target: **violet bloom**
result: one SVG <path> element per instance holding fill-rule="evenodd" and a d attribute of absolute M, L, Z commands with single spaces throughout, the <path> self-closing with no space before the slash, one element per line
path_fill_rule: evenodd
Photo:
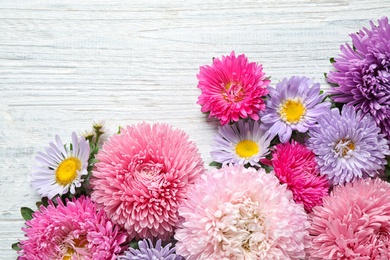
<path fill-rule="evenodd" d="M 335 102 L 344 103 L 355 106 L 355 110 L 360 110 L 365 114 L 370 114 L 374 119 L 377 125 L 381 128 L 381 132 L 386 135 L 388 140 L 390 137 L 390 27 L 387 17 L 378 20 L 378 27 L 371 21 L 371 29 L 364 28 L 357 33 L 351 34 L 352 42 L 353 46 L 346 44 L 340 47 L 342 53 L 336 58 L 333 66 L 338 71 L 331 71 L 328 75 L 328 82 L 339 85 L 330 90 Z"/>
<path fill-rule="evenodd" d="M 316 155 L 321 175 L 327 175 L 328 179 L 332 181 L 334 185 L 343 184 L 346 182 L 350 182 L 357 178 L 378 176 L 382 173 L 386 164 L 385 156 L 390 154 L 388 143 L 370 115 L 362 116 L 361 111 L 355 112 L 353 107 L 345 105 L 340 113 L 337 108 L 328 111 L 317 118 L 318 122 L 318 127 L 314 128 L 310 131 L 310 137 L 308 141 L 308 148 L 312 150 Z"/>
<path fill-rule="evenodd" d="M 182 260 L 183 257 L 175 253 L 175 247 L 170 248 L 172 244 L 169 244 L 164 247 L 161 245 L 162 243 L 160 239 L 156 242 L 156 246 L 155 247 L 150 239 L 147 240 L 145 239 L 138 242 L 139 249 L 135 249 L 131 248 L 127 251 L 126 251 L 124 256 L 119 257 L 118 259 L 125 260 L 148 260 L 152 259 L 167 260 Z"/>
<path fill-rule="evenodd" d="M 326 95 L 320 95 L 320 87 L 319 83 L 313 83 L 309 78 L 294 76 L 289 79 L 284 78 L 283 81 L 277 84 L 276 88 L 268 87 L 269 93 L 269 97 L 267 101 L 266 109 L 261 118 L 264 129 L 269 129 L 272 137 L 278 135 L 281 142 L 284 143 L 288 142 L 291 137 L 293 130 L 303 133 L 316 123 L 316 117 L 330 108 L 330 102 L 322 102 Z"/>

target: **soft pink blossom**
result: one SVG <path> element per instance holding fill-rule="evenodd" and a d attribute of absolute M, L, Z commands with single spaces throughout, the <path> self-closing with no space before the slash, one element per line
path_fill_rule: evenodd
<path fill-rule="evenodd" d="M 237 121 L 241 118 L 251 118 L 255 120 L 259 119 L 258 112 L 265 110 L 265 104 L 262 97 L 269 93 L 266 88 L 271 81 L 266 78 L 261 64 L 257 64 L 254 62 L 249 62 L 246 56 L 243 54 L 236 56 L 233 50 L 229 56 L 222 56 L 222 59 L 214 58 L 211 66 L 207 65 L 200 67 L 200 71 L 197 77 L 199 81 L 198 87 L 202 92 L 199 97 L 198 102 L 202 107 L 201 111 L 206 113 L 209 112 L 209 117 L 214 117 L 220 120 L 222 125 L 226 124 L 232 121 Z"/>
<path fill-rule="evenodd" d="M 27 227 L 23 229 L 27 239 L 20 242 L 21 248 L 19 260 L 23 260 L 40 259 L 38 260 L 57 259 L 76 259 L 97 260 L 116 259 L 117 254 L 123 251 L 122 245 L 127 241 L 127 235 L 121 231 L 107 217 L 104 211 L 97 211 L 96 206 L 89 198 L 81 197 L 67 202 L 66 205 L 58 198 L 56 207 L 50 200 L 47 208 L 41 205 L 40 209 L 33 214 L 33 218 L 26 222 Z"/>
<path fill-rule="evenodd" d="M 213 170 L 202 177 L 188 194 L 188 199 L 179 209 L 179 213 L 183 220 L 181 227 L 176 232 L 175 237 L 178 241 L 176 245 L 176 252 L 188 260 L 197 259 L 299 259 L 305 257 L 305 249 L 308 245 L 308 231 L 309 223 L 303 206 L 295 203 L 291 191 L 288 190 L 286 185 L 281 185 L 273 173 L 267 174 L 263 168 L 257 171 L 253 168 L 247 169 L 241 165 L 225 166 L 218 170 Z"/>
<path fill-rule="evenodd" d="M 141 123 L 136 125 L 123 127 L 120 133 L 111 137 L 103 146 L 96 158 L 100 161 L 95 164 L 96 168 L 91 179 L 91 183 L 93 187 L 92 198 L 100 207 L 104 209 L 112 220 L 127 230 L 131 238 L 151 238 L 156 237 L 165 240 L 172 236 L 178 221 L 178 207 L 187 197 L 187 190 L 204 171 L 204 166 L 195 144 L 189 140 L 185 132 L 174 128 L 166 124 L 153 124 Z"/>
<path fill-rule="evenodd" d="M 281 183 L 286 183 L 289 189 L 293 192 L 294 200 L 298 203 L 302 203 L 309 213 L 314 206 L 322 204 L 323 197 L 328 196 L 329 186 L 328 179 L 324 176 L 319 176 L 319 169 L 315 160 L 315 154 L 305 146 L 293 140 L 291 143 L 280 144 L 276 145 L 272 154 L 272 164 L 274 168 L 275 174 L 279 179 Z"/>
<path fill-rule="evenodd" d="M 347 183 L 344 185 L 336 186 L 330 196 L 324 198 L 323 206 L 314 207 L 311 217 L 312 226 L 309 230 L 312 242 L 312 246 L 308 250 L 312 259 L 390 259 L 390 184 L 379 179 L 369 179 L 358 179 L 351 183 Z"/>

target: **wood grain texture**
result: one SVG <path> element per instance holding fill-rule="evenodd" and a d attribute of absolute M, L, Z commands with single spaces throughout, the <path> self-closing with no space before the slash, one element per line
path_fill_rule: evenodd
<path fill-rule="evenodd" d="M 104 120 L 113 133 L 119 125 L 133 124 L 141 121 L 169 123 L 186 131 L 198 147 L 206 164 L 210 162 L 210 145 L 217 126 L 216 122 L 205 117 L 196 103 L 199 93 L 196 76 L 199 66 L 212 63 L 210 58 L 228 54 L 234 49 L 237 53 L 245 53 L 251 61 L 262 63 L 266 74 L 272 77 L 272 84 L 292 75 L 305 75 L 320 83 L 324 89 L 328 88 L 323 73 L 332 69 L 328 58 L 338 55 L 340 44 L 350 41 L 348 34 L 369 25 L 368 20 L 375 20 L 390 13 L 389 0 L 252 0 L 236 1 L 232 0 L 152 1 L 137 0 L 127 1 L 111 1 L 101 0 L 79 1 L 60 0 L 46 1 L 31 1 L 1 0 L 0 5 L 0 194 L 0 259 L 15 259 L 17 255 L 10 248 L 12 243 L 24 237 L 20 229 L 24 225 L 18 209 L 22 206 L 33 207 L 38 197 L 31 187 L 29 174 L 36 153 L 41 150 L 57 135 L 69 142 L 71 132 L 87 130 L 94 120 Z"/>

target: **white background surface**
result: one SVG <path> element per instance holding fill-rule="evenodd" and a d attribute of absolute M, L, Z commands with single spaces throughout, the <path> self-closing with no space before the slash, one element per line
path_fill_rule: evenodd
<path fill-rule="evenodd" d="M 196 76 L 200 66 L 211 63 L 211 58 L 229 54 L 234 49 L 237 54 L 245 53 L 251 61 L 262 63 L 267 76 L 271 76 L 272 86 L 284 77 L 295 75 L 305 75 L 322 84 L 323 89 L 328 88 L 323 73 L 332 69 L 328 58 L 338 55 L 340 44 L 351 41 L 348 35 L 364 26 L 369 27 L 369 20 L 376 20 L 382 16 L 390 15 L 390 0 L 311 0 L 289 0 L 275 1 L 269 0 L 219 1 L 203 0 L 181 1 L 147 1 L 143 0 L 113 1 L 104 0 L 78 1 L 59 0 L 55 1 L 30 1 L 0 0 L 0 221 L 0 259 L 16 259 L 16 254 L 11 249 L 11 244 L 22 238 L 24 233 L 20 230 L 24 223 L 19 212 L 21 206 L 33 207 L 39 198 L 30 186 L 30 172 L 36 152 L 44 149 L 57 133 L 65 141 L 70 141 L 71 131 L 82 132 L 90 127 L 94 120 L 104 120 L 113 134 L 117 127 L 142 121 L 168 123 L 185 130 L 197 145 L 206 164 L 210 162 L 210 144 L 218 123 L 214 120 L 208 120 L 196 103 L 199 93 Z"/>

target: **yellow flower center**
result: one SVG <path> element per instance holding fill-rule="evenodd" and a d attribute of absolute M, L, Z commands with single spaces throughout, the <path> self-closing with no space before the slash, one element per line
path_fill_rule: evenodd
<path fill-rule="evenodd" d="M 72 248 L 68 248 L 67 252 L 66 253 L 63 257 L 62 260 L 70 260 L 75 252 Z"/>
<path fill-rule="evenodd" d="M 239 102 L 243 100 L 245 96 L 245 94 L 244 89 L 240 83 L 231 82 L 225 85 L 225 89 L 223 89 L 222 94 L 223 98 L 227 101 L 233 103 Z"/>
<path fill-rule="evenodd" d="M 349 139 L 340 139 L 337 143 L 334 149 L 338 155 L 343 157 L 346 156 L 349 151 L 353 151 L 355 148 L 355 144 Z"/>
<path fill-rule="evenodd" d="M 236 152 L 239 157 L 248 159 L 249 158 L 255 155 L 259 152 L 259 146 L 256 142 L 249 140 L 241 140 L 236 146 Z"/>
<path fill-rule="evenodd" d="M 74 157 L 69 157 L 61 162 L 57 168 L 56 173 L 55 171 L 56 178 L 56 182 L 61 185 L 65 186 L 71 183 L 76 179 L 77 175 L 77 171 L 81 170 L 82 163 L 81 162 L 78 158 Z"/>
<path fill-rule="evenodd" d="M 283 103 L 280 107 L 279 113 L 284 121 L 290 123 L 298 123 L 306 112 L 306 109 L 303 103 L 298 99 L 298 100 L 289 99 Z"/>

